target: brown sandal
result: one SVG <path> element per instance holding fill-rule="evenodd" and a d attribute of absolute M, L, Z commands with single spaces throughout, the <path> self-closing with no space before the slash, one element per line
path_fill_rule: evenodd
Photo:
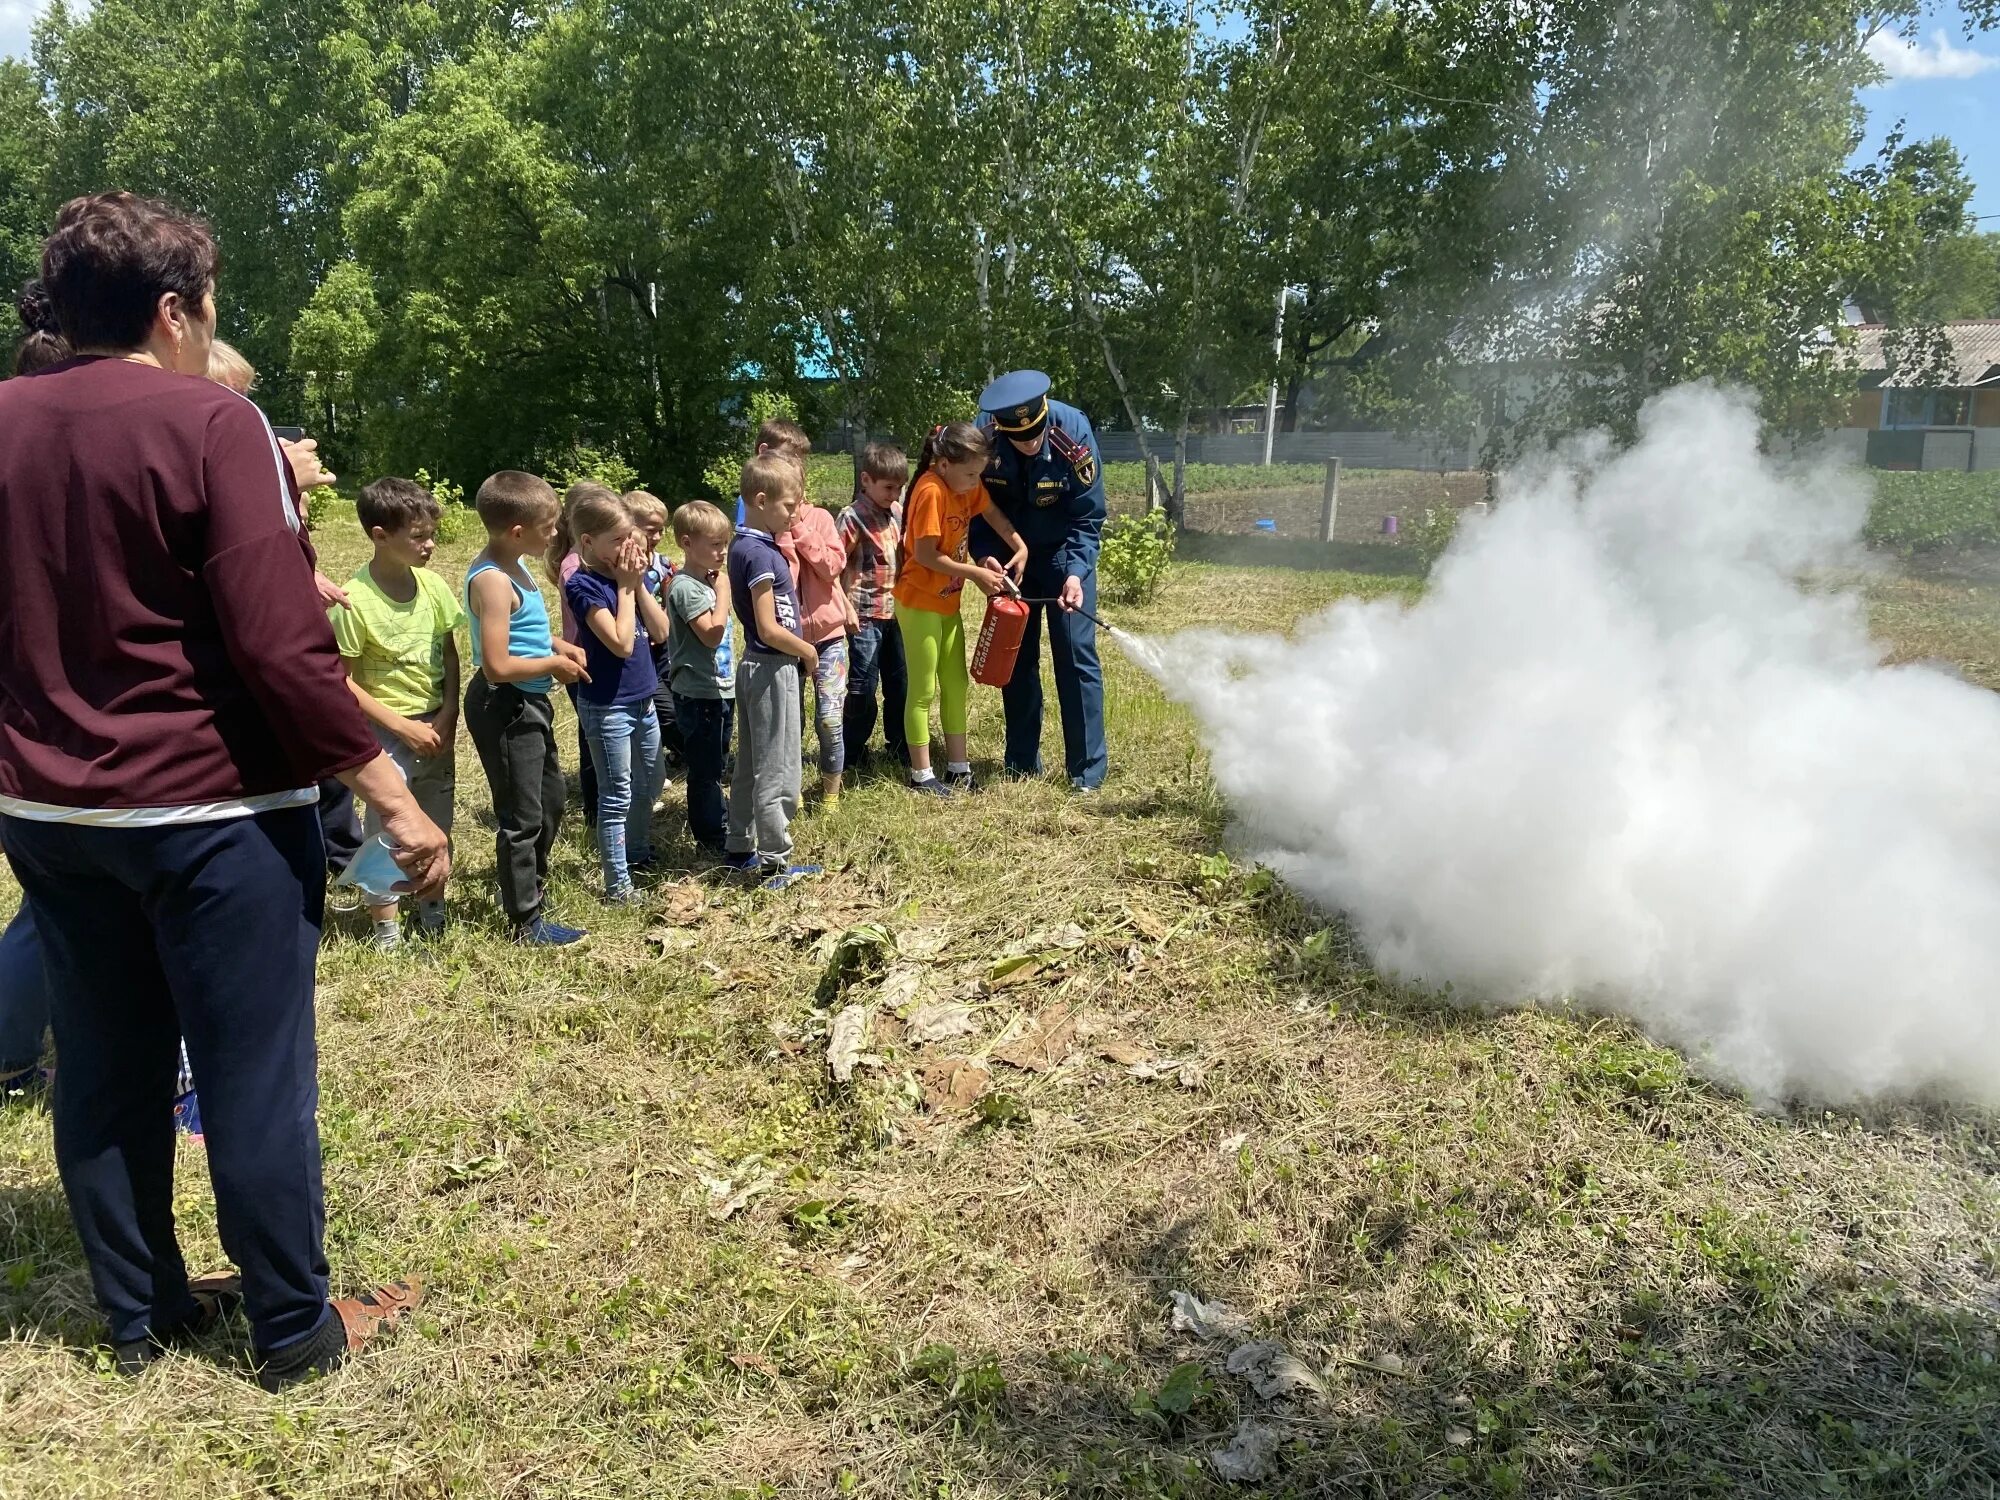
<path fill-rule="evenodd" d="M 418 1277 L 408 1277 L 347 1298 L 335 1299 L 331 1304 L 343 1323 L 347 1352 L 355 1352 L 413 1311 L 423 1300 L 423 1283 Z"/>

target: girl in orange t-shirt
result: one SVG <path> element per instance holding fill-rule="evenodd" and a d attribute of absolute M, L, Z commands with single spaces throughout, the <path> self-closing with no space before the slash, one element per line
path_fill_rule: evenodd
<path fill-rule="evenodd" d="M 905 718 L 912 790 L 940 797 L 974 789 L 967 744 L 969 682 L 964 633 L 959 611 L 962 586 L 970 581 L 990 596 L 1006 591 L 1009 573 L 1018 581 L 1027 561 L 1027 546 L 989 496 L 981 480 L 991 452 L 986 434 L 969 422 L 951 422 L 933 430 L 924 443 L 916 479 L 905 502 L 902 552 L 895 589 L 896 623 L 903 640 L 909 678 Z M 964 560 L 969 523 L 981 515 L 1013 552 L 1004 572 L 990 557 L 980 566 Z M 931 769 L 929 713 L 933 698 L 938 697 L 947 750 L 946 778 L 940 782 Z"/>

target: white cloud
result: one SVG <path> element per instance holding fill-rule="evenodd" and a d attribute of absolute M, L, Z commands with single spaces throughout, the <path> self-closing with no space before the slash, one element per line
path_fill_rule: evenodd
<path fill-rule="evenodd" d="M 1879 32 L 1867 41 L 1867 53 L 1884 71 L 1890 81 L 1913 80 L 1968 79 L 2000 66 L 2000 58 L 1953 44 L 1946 36 L 1934 33 L 1927 39 L 1915 41 L 1887 32 Z"/>
<path fill-rule="evenodd" d="M 0 57 L 10 56 L 25 59 L 29 55 L 32 24 L 45 7 L 45 0 L 0 0 Z"/>

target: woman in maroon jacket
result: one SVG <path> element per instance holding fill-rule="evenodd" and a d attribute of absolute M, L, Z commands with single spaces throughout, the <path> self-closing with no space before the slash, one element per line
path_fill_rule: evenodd
<path fill-rule="evenodd" d="M 43 248 L 43 282 L 75 358 L 0 385 L 0 842 L 33 905 L 47 965 L 59 1066 L 54 1111 L 57 1162 L 121 1368 L 138 1369 L 160 1348 L 208 1329 L 241 1291 L 260 1379 L 271 1390 L 334 1366 L 417 1300 L 414 1281 L 330 1303 L 324 1262 L 313 998 L 325 873 L 314 803 L 318 778 L 335 775 L 380 811 L 412 889 L 435 894 L 449 873 L 445 836 L 421 813 L 355 707 L 315 592 L 293 482 L 271 429 L 254 405 L 203 376 L 214 329 L 215 246 L 204 225 L 162 204 L 119 193 L 72 200 Z M 172 1094 L 181 1034 L 200 1085 L 221 1240 L 242 1275 L 190 1283 L 174 1234 Z"/>

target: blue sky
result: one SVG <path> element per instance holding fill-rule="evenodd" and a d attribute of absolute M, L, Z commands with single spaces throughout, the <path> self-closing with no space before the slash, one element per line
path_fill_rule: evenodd
<path fill-rule="evenodd" d="M 1927 20 L 1914 38 L 1877 37 L 1870 46 L 1889 79 L 1863 96 L 1869 112 L 1869 138 L 1862 151 L 1871 154 L 1885 132 L 1900 119 L 1913 139 L 1942 133 L 1955 141 L 1978 188 L 1973 212 L 1989 217 L 1981 227 L 2000 230 L 2000 32 L 1967 39 L 1955 1 Z M 0 55 L 26 56 L 31 19 L 43 8 L 43 0 L 0 0 Z"/>
<path fill-rule="evenodd" d="M 1869 138 L 1862 149 L 1872 152 L 1888 129 L 1902 119 L 1908 138 L 1946 135 L 1956 144 L 1978 189 L 1972 212 L 1987 217 L 1981 228 L 2000 231 L 2000 32 L 1965 38 L 1959 13 L 1954 7 L 1929 20 L 1914 39 L 1880 35 L 1869 44 L 1876 60 L 1890 76 L 1887 81 L 1863 94 L 1869 113 Z"/>
<path fill-rule="evenodd" d="M 0 54 L 26 57 L 29 50 L 29 33 L 33 18 L 45 7 L 40 0 L 0 0 Z"/>

